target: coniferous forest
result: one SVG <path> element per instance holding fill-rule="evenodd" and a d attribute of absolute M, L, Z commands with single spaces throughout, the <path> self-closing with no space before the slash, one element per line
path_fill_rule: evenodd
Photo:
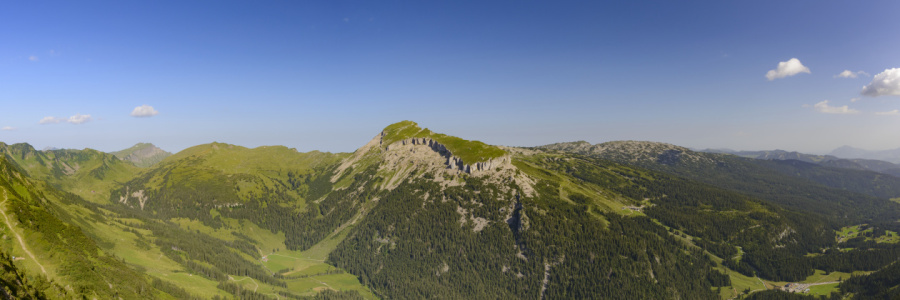
<path fill-rule="evenodd" d="M 448 149 L 466 149 L 468 141 L 430 133 L 407 121 L 388 126 L 370 144 L 354 153 L 302 153 L 279 147 L 252 149 L 217 143 L 192 147 L 145 168 L 100 152 L 38 151 L 25 144 L 1 145 L 4 235 L 2 242 L 3 290 L 5 298 L 31 298 L 322 299 L 494 299 L 896 299 L 900 244 L 900 205 L 890 200 L 900 179 L 817 165 L 763 161 L 662 147 L 635 153 L 611 150 L 600 153 L 572 150 L 560 144 L 536 148 L 503 148 L 484 152 L 484 143 L 471 147 L 494 156 L 492 167 L 450 164 L 459 159 Z M 790 283 L 813 284 L 826 281 L 818 294 L 792 293 L 775 289 Z M 72 188 L 79 185 L 92 186 L 92 190 Z"/>

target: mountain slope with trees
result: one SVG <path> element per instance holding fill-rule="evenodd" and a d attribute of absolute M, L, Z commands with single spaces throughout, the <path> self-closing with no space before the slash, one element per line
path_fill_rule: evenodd
<path fill-rule="evenodd" d="M 521 299 L 711 299 L 747 296 L 747 282 L 797 282 L 819 272 L 871 271 L 869 277 L 854 276 L 834 292 L 844 296 L 893 295 L 896 284 L 889 279 L 900 251 L 896 238 L 900 204 L 888 200 L 900 193 L 900 181 L 888 175 L 790 160 L 753 160 L 730 155 L 695 152 L 679 146 L 650 142 L 564 143 L 534 148 L 501 147 L 440 134 L 406 121 L 390 125 L 353 153 L 300 152 L 281 146 L 250 148 L 218 143 L 193 146 L 142 169 L 113 155 L 88 149 L 37 151 L 26 144 L 0 145 L 1 187 L 8 197 L 2 209 L 9 217 L 0 263 L 7 262 L 1 282 L 7 294 L 35 297 L 161 298 L 326 299 L 516 298 Z M 34 256 L 23 257 L 26 247 Z"/>

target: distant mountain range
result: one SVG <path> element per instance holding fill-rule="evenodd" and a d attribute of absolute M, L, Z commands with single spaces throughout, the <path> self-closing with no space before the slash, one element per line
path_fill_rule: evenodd
<path fill-rule="evenodd" d="M 283 146 L 244 147 L 221 143 L 197 145 L 172 154 L 145 142 L 112 154 L 91 149 L 37 150 L 28 144 L 0 144 L 0 245 L 0 294 L 6 299 L 536 299 L 794 299 L 767 288 L 792 283 L 843 282 L 822 288 L 842 299 L 900 299 L 900 192 L 900 177 L 888 175 L 899 167 L 891 162 L 782 151 L 707 153 L 661 142 L 617 141 L 593 145 L 583 141 L 526 148 L 497 146 L 434 132 L 408 120 L 373 130 L 373 138 L 352 153 L 302 152 Z"/>
<path fill-rule="evenodd" d="M 795 160 L 817 164 L 824 166 L 841 168 L 872 171 L 900 177 L 900 164 L 885 159 L 865 158 L 853 158 L 857 153 L 864 157 L 861 153 L 870 153 L 869 157 L 888 157 L 888 152 L 900 150 L 871 151 L 845 146 L 832 151 L 829 155 L 822 155 L 808 154 L 792 151 L 779 150 L 757 151 L 737 151 L 725 149 L 706 149 L 698 151 L 710 153 L 730 154 L 742 157 L 764 160 Z"/>
<path fill-rule="evenodd" d="M 856 158 L 878 160 L 888 161 L 896 164 L 900 164 L 900 148 L 895 149 L 875 151 L 856 148 L 849 146 L 842 146 L 830 152 L 829 155 L 844 158 Z"/>

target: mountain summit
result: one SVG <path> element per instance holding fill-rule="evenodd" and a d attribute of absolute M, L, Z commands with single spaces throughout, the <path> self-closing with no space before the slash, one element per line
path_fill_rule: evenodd
<path fill-rule="evenodd" d="M 111 153 L 120 159 L 131 162 L 139 167 L 149 167 L 161 161 L 172 154 L 172 153 L 163 150 L 150 143 L 139 143 L 129 148 Z"/>
<path fill-rule="evenodd" d="M 671 144 L 637 141 L 617 141 L 593 145 L 584 141 L 527 148 L 496 146 L 430 131 L 411 121 L 402 121 L 373 132 L 373 138 L 353 153 L 301 152 L 282 146 L 245 147 L 217 142 L 191 147 L 171 155 L 148 143 L 111 154 L 90 149 L 39 151 L 26 144 L 0 145 L 0 225 L 8 238 L 0 246 L 0 273 L 0 292 L 24 290 L 65 298 L 120 298 L 353 299 L 736 299 L 777 284 L 820 282 L 824 273 L 843 282 L 826 288 L 839 293 L 895 293 L 881 298 L 894 299 L 900 289 L 898 255 L 900 177 L 860 169 L 856 160 L 833 166 L 791 160 L 766 160 L 699 152 Z M 885 285 L 865 286 L 858 282 L 881 282 L 878 278 L 892 278 Z M 855 271 L 871 272 L 865 276 L 849 277 Z"/>

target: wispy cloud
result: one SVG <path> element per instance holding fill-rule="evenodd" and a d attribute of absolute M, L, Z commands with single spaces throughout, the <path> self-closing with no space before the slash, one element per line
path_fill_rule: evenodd
<path fill-rule="evenodd" d="M 0 130 L 5 131 L 11 131 L 16 129 L 15 127 L 9 126 L 5 126 L 1 128 L 0 129 Z"/>
<path fill-rule="evenodd" d="M 65 120 L 64 119 L 51 116 L 49 116 L 42 118 L 39 122 L 39 124 L 56 124 L 61 122 Z"/>
<path fill-rule="evenodd" d="M 858 101 L 862 100 L 862 98 L 860 97 L 854 97 L 856 98 L 852 98 L 849 100 L 853 103 L 857 102 Z"/>
<path fill-rule="evenodd" d="M 867 96 L 874 97 L 890 95 L 900 96 L 900 68 L 893 68 L 891 69 L 886 69 L 885 71 L 874 76 L 873 80 L 867 85 L 862 88 L 861 94 Z"/>
<path fill-rule="evenodd" d="M 832 106 L 828 105 L 829 100 L 824 100 L 820 102 L 813 105 L 814 110 L 822 113 L 831 114 L 858 114 L 860 111 L 854 109 L 850 109 L 847 105 L 841 106 Z"/>
<path fill-rule="evenodd" d="M 860 75 L 866 76 L 866 77 L 870 76 L 869 74 L 863 71 L 859 71 L 855 72 L 849 70 L 845 70 L 840 73 L 836 75 L 834 75 L 834 78 L 856 78 Z"/>
<path fill-rule="evenodd" d="M 800 73 L 811 73 L 809 69 L 805 66 L 796 58 L 791 58 L 790 60 L 778 63 L 777 69 L 769 70 L 766 74 L 766 78 L 771 81 L 777 79 L 786 77 L 793 76 Z"/>
<path fill-rule="evenodd" d="M 29 61 L 33 61 L 34 62 L 39 61 L 39 58 L 37 56 L 33 55 L 29 56 L 28 59 Z"/>
<path fill-rule="evenodd" d="M 83 124 L 94 119 L 89 115 L 76 114 L 68 118 L 62 118 L 50 116 L 45 117 L 40 120 L 38 124 L 57 124 L 63 122 L 74 124 Z"/>
<path fill-rule="evenodd" d="M 131 116 L 136 117 L 150 117 L 154 116 L 158 114 L 158 111 L 153 108 L 152 106 L 146 105 L 136 107 L 131 113 Z"/>
<path fill-rule="evenodd" d="M 895 116 L 900 115 L 900 110 L 896 109 L 893 109 L 895 110 L 881 112 L 877 112 L 874 114 L 878 115 L 891 116 Z"/>

